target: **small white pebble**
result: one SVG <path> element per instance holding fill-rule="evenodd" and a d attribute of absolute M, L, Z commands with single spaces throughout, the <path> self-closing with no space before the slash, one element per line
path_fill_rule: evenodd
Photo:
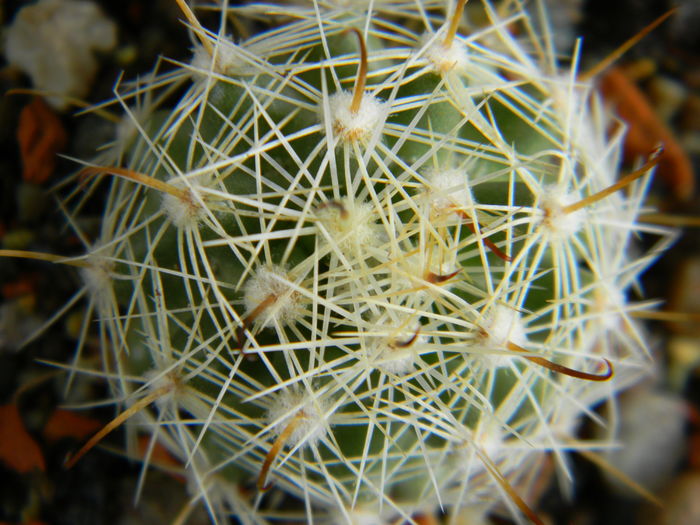
<path fill-rule="evenodd" d="M 35 88 L 60 94 L 46 98 L 55 109 L 64 109 L 69 105 L 65 97 L 83 98 L 87 94 L 98 67 L 94 52 L 108 52 L 117 45 L 117 28 L 115 23 L 106 17 L 94 2 L 83 0 L 41 0 L 20 10 L 6 32 L 5 53 L 8 62 L 29 75 Z"/>
<path fill-rule="evenodd" d="M 650 490 L 655 491 L 661 488 L 671 479 L 685 452 L 684 445 L 687 410 L 684 401 L 676 395 L 659 391 L 648 387 L 641 387 L 621 397 L 618 411 L 620 419 L 617 441 L 623 445 L 610 451 L 606 456 L 608 462 L 634 480 Z M 607 474 L 604 470 L 607 479 L 618 492 L 629 494 L 631 490 L 616 477 Z"/>

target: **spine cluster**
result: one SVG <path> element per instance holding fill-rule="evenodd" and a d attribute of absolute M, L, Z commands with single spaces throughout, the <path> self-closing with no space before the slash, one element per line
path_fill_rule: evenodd
<path fill-rule="evenodd" d="M 646 306 L 629 300 L 636 278 L 671 240 L 670 232 L 638 222 L 654 157 L 618 183 L 622 131 L 609 134 L 610 122 L 590 83 L 577 80 L 576 62 L 562 70 L 548 40 L 539 35 L 519 2 L 506 3 L 501 12 L 488 2 L 466 17 L 463 2 L 376 0 L 370 13 L 363 2 L 323 2 L 222 8 L 219 31 L 205 30 L 182 1 L 196 45 L 193 59 L 119 88 L 117 98 L 131 132 L 82 172 L 82 185 L 111 184 L 100 238 L 85 259 L 84 279 L 105 337 L 104 372 L 116 398 L 139 408 L 128 429 L 152 435 L 182 461 L 193 483 L 192 501 L 203 501 L 216 521 L 232 511 L 247 523 L 261 523 L 284 512 L 328 523 L 378 523 L 404 521 L 439 507 L 454 517 L 469 508 L 489 509 L 500 502 L 516 517 L 532 516 L 523 499 L 544 456 L 552 454 L 561 473 L 569 473 L 564 449 L 577 447 L 576 422 L 583 415 L 599 421 L 590 409 L 642 375 L 650 362 L 633 312 Z M 236 43 L 228 37 L 227 17 L 274 15 L 289 19 L 261 34 Z M 659 237 L 657 247 L 649 254 L 630 249 L 639 234 Z"/>

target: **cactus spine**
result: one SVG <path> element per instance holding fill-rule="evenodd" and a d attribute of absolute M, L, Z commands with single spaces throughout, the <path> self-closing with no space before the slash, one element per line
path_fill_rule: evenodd
<path fill-rule="evenodd" d="M 193 61 L 120 88 L 117 100 L 125 109 L 123 140 L 83 171 L 84 184 L 111 184 L 101 236 L 85 259 L 85 281 L 110 344 L 105 347 L 104 370 L 116 398 L 139 408 L 130 433 L 149 433 L 183 461 L 195 486 L 193 501 L 203 501 L 216 521 L 229 511 L 254 524 L 280 512 L 265 490 L 281 491 L 298 500 L 298 514 L 310 520 L 336 522 L 411 520 L 418 513 L 441 507 L 453 516 L 470 507 L 491 508 L 500 501 L 518 518 L 530 514 L 522 499 L 545 455 L 552 453 L 562 474 L 568 472 L 564 448 L 576 447 L 575 426 L 580 416 L 596 417 L 589 409 L 639 377 L 650 363 L 639 329 L 629 312 L 640 307 L 626 297 L 639 275 L 671 240 L 669 232 L 637 222 L 654 159 L 616 186 L 622 130 L 607 136 L 609 120 L 590 83 L 576 80 L 576 63 L 561 71 L 547 35 L 535 34 L 531 18 L 516 1 L 499 10 L 485 0 L 480 24 L 462 25 L 464 2 L 378 0 L 370 3 L 317 2 L 276 8 L 269 4 L 222 8 L 219 32 L 206 31 L 186 7 L 195 43 Z M 277 27 L 238 43 L 227 37 L 226 16 L 291 15 Z M 659 236 L 658 249 L 648 254 L 632 253 L 632 238 L 641 233 Z M 258 483 L 255 497 L 235 488 Z M 165 108 L 174 93 L 179 97 L 174 109 Z"/>

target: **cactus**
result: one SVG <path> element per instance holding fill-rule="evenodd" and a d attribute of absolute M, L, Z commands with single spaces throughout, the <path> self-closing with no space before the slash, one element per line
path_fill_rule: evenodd
<path fill-rule="evenodd" d="M 104 335 L 103 371 L 117 403 L 129 407 L 114 423 L 126 421 L 129 439 L 146 432 L 181 459 L 192 482 L 192 504 L 203 501 L 215 521 L 232 512 L 247 524 L 284 516 L 333 523 L 409 521 L 439 507 L 455 518 L 468 510 L 502 508 L 537 521 L 524 499 L 546 455 L 553 455 L 564 484 L 568 483 L 567 449 L 588 446 L 576 437 L 576 424 L 583 416 L 603 425 L 591 408 L 642 376 L 651 362 L 633 312 L 651 305 L 628 298 L 640 274 L 671 241 L 671 232 L 638 222 L 655 156 L 618 182 L 622 126 L 614 128 L 591 83 L 577 79 L 577 57 L 561 70 L 547 31 L 514 1 L 497 10 L 488 1 L 464 23 L 464 2 L 379 0 L 372 2 L 325 2 L 221 8 L 219 31 L 205 30 L 182 1 L 195 44 L 192 60 L 119 87 L 116 99 L 126 114 L 116 143 L 80 171 L 82 188 L 110 184 L 100 238 L 76 261 Z M 238 43 L 227 37 L 226 16 L 281 17 L 280 25 Z M 651 252 L 638 253 L 633 241 L 639 233 L 659 238 Z"/>

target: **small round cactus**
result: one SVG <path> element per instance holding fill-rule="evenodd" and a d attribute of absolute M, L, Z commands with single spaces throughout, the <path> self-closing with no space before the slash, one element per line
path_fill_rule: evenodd
<path fill-rule="evenodd" d="M 611 121 L 590 83 L 577 80 L 576 60 L 561 70 L 549 39 L 534 32 L 530 15 L 515 1 L 498 10 L 486 0 L 470 17 L 464 15 L 465 2 L 378 0 L 374 2 L 320 2 L 221 8 L 218 32 L 204 29 L 183 1 L 195 44 L 192 61 L 119 87 L 117 99 L 125 114 L 119 142 L 80 172 L 83 186 L 110 181 L 100 238 L 81 262 L 86 286 L 105 334 L 104 373 L 116 399 L 130 409 L 129 434 L 149 433 L 183 462 L 192 484 L 192 502 L 203 501 L 215 521 L 232 512 L 247 524 L 286 516 L 331 523 L 394 523 L 440 508 L 453 517 L 467 510 L 500 508 L 536 519 L 523 500 L 545 455 L 551 454 L 567 479 L 566 449 L 582 446 L 574 431 L 581 416 L 600 421 L 590 409 L 642 375 L 651 362 L 631 311 L 649 306 L 628 298 L 638 276 L 671 240 L 670 232 L 637 222 L 655 157 L 621 180 L 618 176 L 622 130 L 609 133 Z M 281 18 L 279 25 L 239 43 L 227 36 L 226 19 L 243 16 Z M 639 233 L 658 236 L 657 248 L 640 254 L 632 242 Z"/>

